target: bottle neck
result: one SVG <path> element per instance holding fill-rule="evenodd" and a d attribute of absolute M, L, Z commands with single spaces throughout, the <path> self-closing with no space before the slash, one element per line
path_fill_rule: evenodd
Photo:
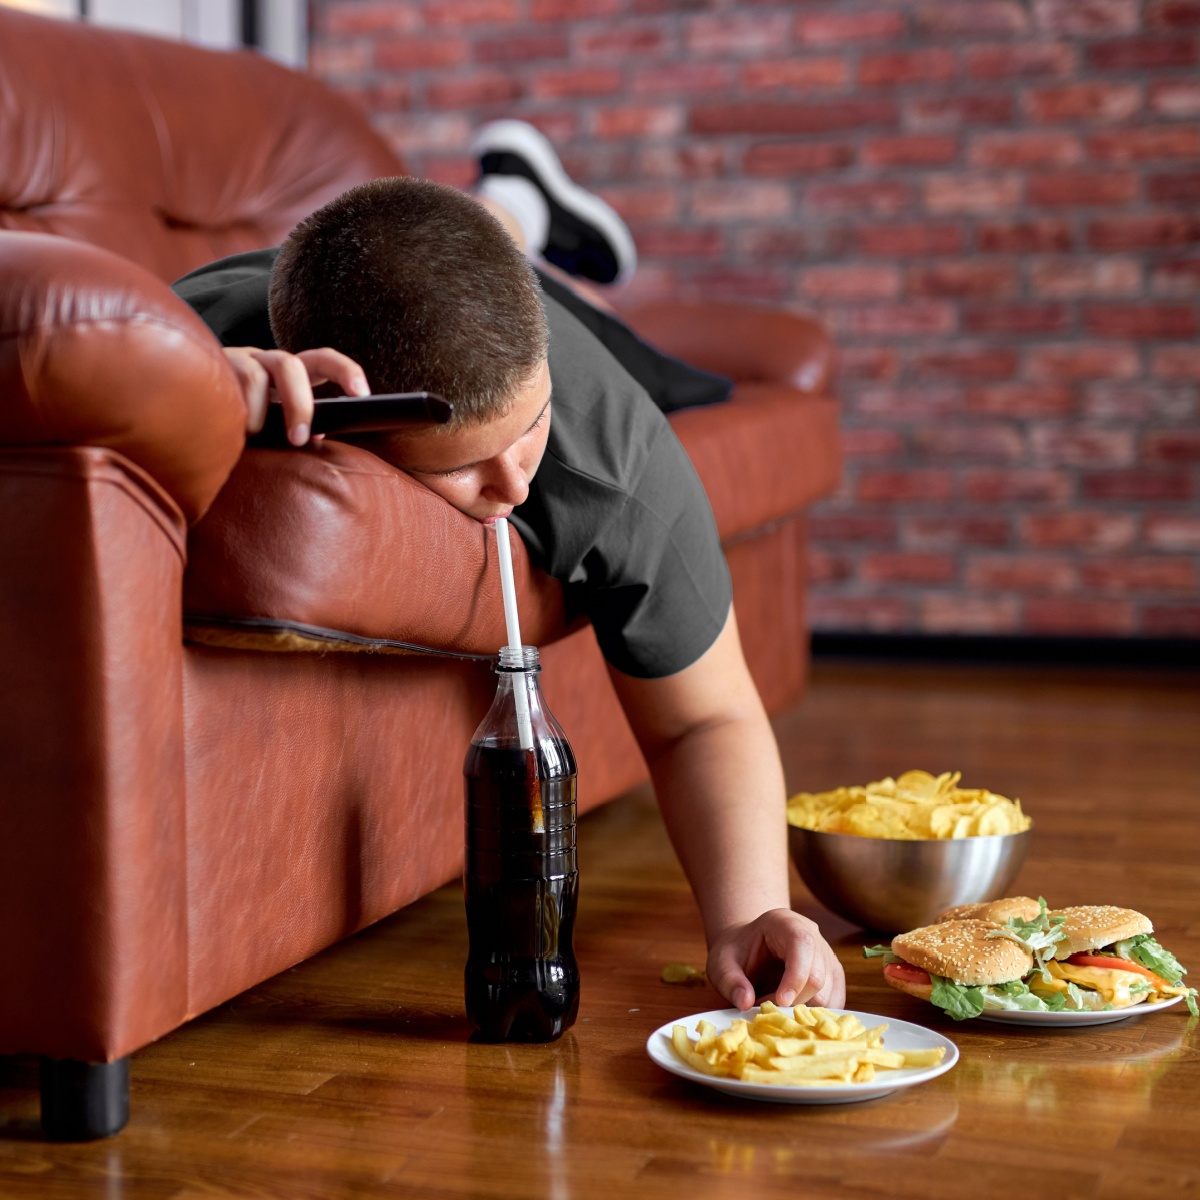
<path fill-rule="evenodd" d="M 496 671 L 503 674 L 518 672 L 528 672 L 533 673 L 540 672 L 539 652 L 537 646 L 527 646 L 513 647 L 505 646 L 500 649 Z"/>
<path fill-rule="evenodd" d="M 531 742 L 536 749 L 538 769 L 543 779 L 559 779 L 575 774 L 576 766 L 569 744 L 561 727 L 544 703 L 539 684 L 540 665 L 537 647 L 527 646 L 513 649 L 506 647 L 499 653 L 496 666 L 497 688 L 492 704 L 471 741 L 481 746 L 528 750 Z"/>

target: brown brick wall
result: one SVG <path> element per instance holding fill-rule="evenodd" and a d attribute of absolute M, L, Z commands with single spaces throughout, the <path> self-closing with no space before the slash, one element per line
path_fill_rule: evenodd
<path fill-rule="evenodd" d="M 852 0 L 792 3 L 659 0 L 313 0 L 312 69 L 360 102 L 417 173 L 464 185 L 474 174 L 463 150 L 473 126 L 497 116 L 520 115 L 547 130 L 574 174 L 602 192 L 632 223 L 644 260 L 632 291 L 645 296 L 718 297 L 780 304 L 820 314 L 844 349 L 841 382 L 848 467 L 842 492 L 814 513 L 812 618 L 815 628 L 878 631 L 1200 635 L 1200 0 Z"/>

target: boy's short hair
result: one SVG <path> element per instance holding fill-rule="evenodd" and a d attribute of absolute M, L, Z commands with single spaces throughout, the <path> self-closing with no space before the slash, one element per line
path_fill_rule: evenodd
<path fill-rule="evenodd" d="M 288 235 L 274 266 L 270 288 L 270 323 L 278 346 L 292 352 L 328 345 L 352 357 L 363 367 L 373 392 L 431 391 L 455 403 L 455 422 L 477 423 L 503 414 L 513 396 L 547 354 L 547 329 L 537 279 L 522 253 L 496 220 L 469 196 L 444 185 L 406 177 L 376 179 L 346 192 L 305 219 Z"/>

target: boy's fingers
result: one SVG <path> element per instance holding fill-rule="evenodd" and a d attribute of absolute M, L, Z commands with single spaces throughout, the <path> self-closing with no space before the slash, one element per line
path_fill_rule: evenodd
<path fill-rule="evenodd" d="M 282 351 L 270 351 L 254 350 L 251 356 L 268 371 L 283 411 L 289 441 L 296 446 L 304 445 L 308 440 L 313 414 L 313 393 L 307 367 L 299 357 Z"/>
<path fill-rule="evenodd" d="M 792 912 L 781 912 L 774 916 L 767 942 L 778 959 L 784 963 L 782 976 L 776 990 L 776 1001 L 785 1007 L 804 1002 L 818 991 L 825 978 L 817 948 L 817 937 L 803 925 L 803 919 Z"/>
<path fill-rule="evenodd" d="M 305 366 L 311 383 L 317 384 L 329 381 L 336 383 L 347 396 L 363 396 L 371 393 L 363 368 L 348 356 L 328 346 L 304 351 L 296 356 Z"/>
<path fill-rule="evenodd" d="M 740 1009 L 749 1008 L 755 1001 L 755 991 L 745 971 L 765 957 L 782 963 L 782 973 L 775 991 L 776 1002 L 785 1007 L 801 1003 L 841 1007 L 845 999 L 844 973 L 839 961 L 814 922 L 789 909 L 780 908 L 765 913 L 748 925 L 729 930 L 718 942 L 709 956 L 708 975 L 716 989 Z"/>
<path fill-rule="evenodd" d="M 826 954 L 829 961 L 829 969 L 824 987 L 818 994 L 817 1003 L 829 1008 L 846 1008 L 846 973 L 833 949 L 827 947 Z"/>
<path fill-rule="evenodd" d="M 822 983 L 814 992 L 808 1003 L 818 1006 L 840 1008 L 845 1006 L 845 984 L 844 971 L 836 956 L 829 947 L 825 947 L 824 953 L 820 956 L 823 960 L 821 969 Z"/>
<path fill-rule="evenodd" d="M 244 348 L 228 348 L 225 354 L 237 377 L 246 411 L 246 431 L 250 434 L 259 432 L 264 424 L 270 384 L 270 376 L 264 367 Z"/>
<path fill-rule="evenodd" d="M 710 981 L 719 993 L 723 996 L 736 1008 L 743 1011 L 752 1007 L 755 1000 L 755 990 L 737 960 L 733 947 L 724 946 L 717 949 L 710 957 L 707 966 L 707 974 Z"/>

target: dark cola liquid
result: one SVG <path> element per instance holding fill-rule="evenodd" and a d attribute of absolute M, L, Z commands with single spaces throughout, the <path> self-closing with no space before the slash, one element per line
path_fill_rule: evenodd
<path fill-rule="evenodd" d="M 572 946 L 578 887 L 575 839 L 576 769 L 570 746 L 558 739 L 543 743 L 538 752 L 473 742 L 464 763 L 466 802 L 466 856 L 464 880 L 470 949 L 465 974 L 467 1016 L 482 1040 L 544 1042 L 558 1038 L 576 1019 L 579 1000 L 579 974 Z"/>

